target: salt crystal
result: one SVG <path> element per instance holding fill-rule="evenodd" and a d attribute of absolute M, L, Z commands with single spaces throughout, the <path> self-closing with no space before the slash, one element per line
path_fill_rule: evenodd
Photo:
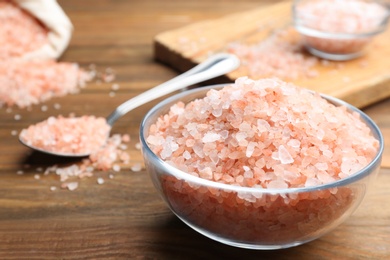
<path fill-rule="evenodd" d="M 120 88 L 119 84 L 115 83 L 111 86 L 111 89 L 115 91 L 116 91 Z"/>
<path fill-rule="evenodd" d="M 207 143 L 214 142 L 220 140 L 221 136 L 217 133 L 211 132 L 207 132 L 209 133 L 206 133 L 202 139 L 202 142 Z"/>
<path fill-rule="evenodd" d="M 16 136 L 18 133 L 18 131 L 16 130 L 12 130 L 11 133 L 12 136 Z"/>
<path fill-rule="evenodd" d="M 131 168 L 131 169 L 133 172 L 137 172 L 141 171 L 142 167 L 143 166 L 139 163 L 134 164 Z"/>
<path fill-rule="evenodd" d="M 52 186 L 50 187 L 50 191 L 55 191 L 57 188 L 58 187 Z"/>
<path fill-rule="evenodd" d="M 97 182 L 99 185 L 104 184 L 104 179 L 100 177 L 98 179 L 97 177 Z"/>
<path fill-rule="evenodd" d="M 319 162 L 320 163 L 316 163 L 315 166 L 318 170 L 322 171 L 326 171 L 328 169 L 328 165 L 327 163 L 323 163 Z"/>
<path fill-rule="evenodd" d="M 246 150 L 246 157 L 250 158 L 253 155 L 256 145 L 257 147 L 257 143 L 255 142 L 249 142 L 249 143 Z"/>
<path fill-rule="evenodd" d="M 119 172 L 121 169 L 120 165 L 116 164 L 114 164 L 112 168 L 115 172 Z"/>
<path fill-rule="evenodd" d="M 291 139 L 287 142 L 287 146 L 288 145 L 294 148 L 299 148 L 300 146 L 300 141 L 296 139 Z"/>
<path fill-rule="evenodd" d="M 188 160 L 189 159 L 192 157 L 190 153 L 187 151 L 186 150 L 183 154 L 183 158 Z"/>
<path fill-rule="evenodd" d="M 317 186 L 322 184 L 318 179 L 314 178 L 308 178 L 305 183 L 305 187 L 310 187 Z"/>
<path fill-rule="evenodd" d="M 286 148 L 282 145 L 280 145 L 278 149 L 278 152 L 279 158 L 282 164 L 289 164 L 294 162 L 294 160 L 291 155 Z"/>
<path fill-rule="evenodd" d="M 15 121 L 16 120 L 17 121 L 21 119 L 21 115 L 17 114 L 14 116 Z"/>
<path fill-rule="evenodd" d="M 15 173 L 18 175 L 23 175 L 24 173 L 24 171 L 20 170 L 19 170 Z"/>
<path fill-rule="evenodd" d="M 71 183 L 67 183 L 66 186 L 70 191 L 72 191 L 78 188 L 78 184 L 79 186 L 78 182 L 69 182 Z"/>
<path fill-rule="evenodd" d="M 41 106 L 41 111 L 45 112 L 46 110 L 47 112 L 48 108 L 46 105 L 42 105 L 44 106 Z"/>
<path fill-rule="evenodd" d="M 274 180 L 270 181 L 267 185 L 267 188 L 270 189 L 284 189 L 288 188 L 288 184 L 284 181 L 280 180 Z"/>

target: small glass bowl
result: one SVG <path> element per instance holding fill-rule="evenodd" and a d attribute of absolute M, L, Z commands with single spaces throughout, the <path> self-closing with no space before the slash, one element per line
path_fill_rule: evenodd
<path fill-rule="evenodd" d="M 325 12 L 322 14 L 314 13 L 306 7 L 310 4 L 327 1 L 327 7 L 339 5 L 342 1 L 333 0 L 329 1 L 325 0 L 295 0 L 292 7 L 293 21 L 294 26 L 301 35 L 306 49 L 312 54 L 321 58 L 339 61 L 354 59 L 364 54 L 365 49 L 375 36 L 385 31 L 390 15 L 390 8 L 381 1 L 369 0 L 351 0 L 345 1 L 350 3 L 355 2 L 363 2 L 367 4 L 375 5 L 384 12 L 380 15 L 370 17 L 370 27 L 366 22 L 364 28 L 356 29 L 356 21 L 350 20 L 355 18 L 345 16 L 341 18 L 336 15 Z"/>
<path fill-rule="evenodd" d="M 241 187 L 215 182 L 193 176 L 177 169 L 164 161 L 151 150 L 146 141 L 151 125 L 155 123 L 158 117 L 169 112 L 170 107 L 179 101 L 186 103 L 198 98 L 203 98 L 211 88 L 220 89 L 222 85 L 213 85 L 183 92 L 164 100 L 149 111 L 142 121 L 140 129 L 140 138 L 145 165 L 153 183 L 161 196 L 175 215 L 190 227 L 207 237 L 228 245 L 243 248 L 265 250 L 286 248 L 296 246 L 318 238 L 329 232 L 346 220 L 360 204 L 366 193 L 370 183 L 375 177 L 379 171 L 383 149 L 383 138 L 380 131 L 373 121 L 365 114 L 356 108 L 342 101 L 332 97 L 324 96 L 329 102 L 346 107 L 350 110 L 358 113 L 380 143 L 379 149 L 374 159 L 366 167 L 350 177 L 324 185 L 307 188 L 275 189 L 268 189 Z"/>

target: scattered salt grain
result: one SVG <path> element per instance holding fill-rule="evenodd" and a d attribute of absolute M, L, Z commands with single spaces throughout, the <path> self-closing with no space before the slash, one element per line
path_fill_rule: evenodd
<path fill-rule="evenodd" d="M 51 186 L 50 189 L 50 191 L 56 191 L 57 189 L 57 187 L 53 186 Z"/>
<path fill-rule="evenodd" d="M 18 121 L 21 119 L 21 115 L 17 114 L 15 116 L 14 114 L 14 118 L 17 122 Z"/>
<path fill-rule="evenodd" d="M 119 172 L 120 172 L 121 168 L 120 165 L 116 164 L 114 164 L 112 168 L 114 170 L 112 171 Z"/>
<path fill-rule="evenodd" d="M 138 172 L 142 170 L 142 165 L 139 163 L 137 163 L 135 164 L 131 167 L 132 172 L 133 171 L 134 172 Z"/>
<path fill-rule="evenodd" d="M 54 109 L 59 110 L 61 107 L 62 106 L 58 103 L 56 103 L 53 105 Z"/>
<path fill-rule="evenodd" d="M 16 136 L 18 133 L 18 131 L 16 130 L 12 130 L 11 133 L 12 136 Z"/>
<path fill-rule="evenodd" d="M 114 91 L 120 90 L 118 89 L 120 88 L 119 84 L 115 83 L 111 86 L 111 89 Z"/>
<path fill-rule="evenodd" d="M 35 179 L 39 180 L 40 179 L 40 175 L 39 174 L 35 174 L 34 176 L 34 180 Z"/>
<path fill-rule="evenodd" d="M 71 183 L 67 183 L 66 182 L 65 187 L 69 189 L 67 190 L 73 191 L 77 189 L 79 185 L 79 183 L 77 182 L 69 182 Z"/>
<path fill-rule="evenodd" d="M 105 182 L 103 178 L 99 177 L 98 179 L 97 177 L 97 183 L 100 185 L 105 183 L 103 182 Z"/>
<path fill-rule="evenodd" d="M 122 142 L 126 142 L 125 143 L 129 142 L 131 138 L 130 139 L 130 135 L 126 134 L 122 135 Z"/>
<path fill-rule="evenodd" d="M 20 170 L 19 170 L 15 173 L 18 175 L 23 175 L 24 173 L 24 171 Z"/>
<path fill-rule="evenodd" d="M 41 111 L 46 112 L 48 110 L 48 106 L 44 105 L 42 106 L 41 107 Z"/>

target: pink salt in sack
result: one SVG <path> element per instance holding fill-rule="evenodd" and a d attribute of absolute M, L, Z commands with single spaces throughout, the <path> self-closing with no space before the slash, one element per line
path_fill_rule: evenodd
<path fill-rule="evenodd" d="M 32 60 L 53 59 L 58 59 L 66 49 L 70 41 L 73 29 L 73 25 L 56 0 L 15 0 L 16 3 L 23 9 L 39 20 L 48 30 L 47 37 L 48 41 L 42 46 L 36 50 L 25 54 L 21 57 L 24 59 Z"/>
<path fill-rule="evenodd" d="M 92 79 L 92 75 L 79 68 L 77 64 L 68 62 L 56 62 L 55 60 L 61 55 L 68 45 L 73 27 L 68 18 L 56 2 L 51 0 L 43 1 L 35 1 L 27 0 L 14 2 L 7 0 L 1 0 L 0 5 L 0 106 L 10 106 L 16 105 L 22 108 L 43 102 L 53 97 L 59 97 L 71 93 L 76 93 L 88 81 Z"/>

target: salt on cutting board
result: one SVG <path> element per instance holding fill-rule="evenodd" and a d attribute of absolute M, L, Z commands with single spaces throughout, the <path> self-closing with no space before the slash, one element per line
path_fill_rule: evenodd
<path fill-rule="evenodd" d="M 228 15 L 217 19 L 202 21 L 158 34 L 154 39 L 155 55 L 156 60 L 171 66 L 179 71 L 183 71 L 207 58 L 210 54 L 222 51 L 228 51 L 245 56 L 239 46 L 247 46 L 244 51 L 263 52 L 268 63 L 274 62 L 275 56 L 285 55 L 290 65 L 281 69 L 273 69 L 257 64 L 258 69 L 266 73 L 257 78 L 276 76 L 306 88 L 339 98 L 357 107 L 362 108 L 386 98 L 390 96 L 390 58 L 390 29 L 375 37 L 363 56 L 349 61 L 328 61 L 309 55 L 300 45 L 300 40 L 296 31 L 291 25 L 291 11 L 292 3 L 288 1 L 247 11 Z M 231 82 L 241 76 L 249 75 L 255 79 L 252 63 L 243 59 L 240 68 L 226 75 Z M 290 74 L 280 73 L 284 71 L 290 72 Z"/>

